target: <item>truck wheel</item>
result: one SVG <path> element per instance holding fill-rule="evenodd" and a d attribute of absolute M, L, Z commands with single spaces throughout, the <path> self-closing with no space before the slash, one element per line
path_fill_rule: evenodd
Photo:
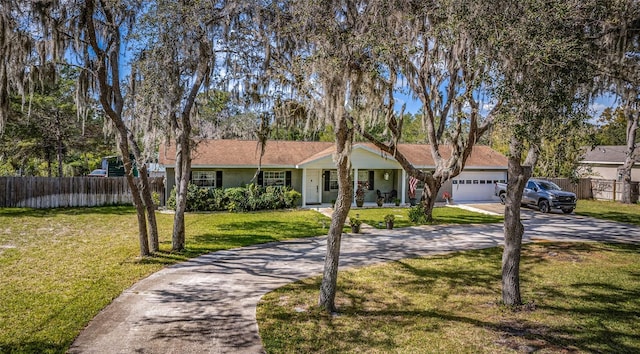
<path fill-rule="evenodd" d="M 504 192 L 499 194 L 500 201 L 502 205 L 505 205 L 506 201 L 506 192 L 505 194 Z"/>
<path fill-rule="evenodd" d="M 549 204 L 548 201 L 544 200 L 540 200 L 542 201 L 539 201 L 538 206 L 540 210 L 540 212 L 544 213 L 548 213 L 550 210 Z"/>
<path fill-rule="evenodd" d="M 572 213 L 574 209 L 570 208 L 568 209 L 562 209 L 563 213 L 568 214 Z"/>

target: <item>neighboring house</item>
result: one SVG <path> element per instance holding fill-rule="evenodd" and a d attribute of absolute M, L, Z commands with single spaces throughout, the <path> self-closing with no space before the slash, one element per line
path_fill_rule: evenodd
<path fill-rule="evenodd" d="M 334 144 L 329 142 L 268 141 L 261 162 L 261 171 L 254 179 L 260 159 L 257 141 L 227 140 L 207 140 L 199 143 L 192 154 L 191 182 L 202 187 L 223 188 L 242 186 L 253 182 L 263 186 L 289 186 L 302 193 L 302 206 L 333 202 L 336 198 L 338 186 L 336 169 L 333 160 Z M 352 150 L 352 164 L 355 188 L 358 184 L 368 187 L 364 201 L 375 202 L 378 189 L 389 201 L 394 194 L 404 203 L 408 201 L 408 176 L 395 159 L 368 143 L 355 143 Z M 438 195 L 440 200 L 444 191 L 451 193 L 453 199 L 458 201 L 489 200 L 493 199 L 493 184 L 498 181 L 505 182 L 507 178 L 507 160 L 505 156 L 486 146 L 475 146 L 465 169 L 460 175 L 445 183 Z M 417 167 L 424 170 L 434 170 L 434 165 L 428 145 L 400 144 L 398 149 Z M 166 187 L 168 194 L 175 185 L 175 145 L 160 147 L 159 162 L 166 170 Z M 447 146 L 440 149 L 445 157 L 451 152 Z M 417 198 L 421 198 L 422 186 L 418 185 Z"/>
<path fill-rule="evenodd" d="M 581 163 L 585 176 L 597 179 L 603 179 L 621 181 L 619 170 L 623 165 L 626 157 L 627 146 L 597 146 L 592 149 L 588 150 L 580 163 Z M 640 181 L 640 149 L 636 149 L 635 154 L 635 163 L 632 169 L 631 181 Z"/>
<path fill-rule="evenodd" d="M 149 177 L 158 177 L 160 178 L 165 176 L 165 171 L 164 166 L 163 166 L 158 163 L 148 163 L 148 173 Z"/>
<path fill-rule="evenodd" d="M 117 156 L 108 156 L 102 158 L 101 169 L 107 170 L 107 177 L 120 177 L 125 176 L 125 171 L 123 162 L 121 157 Z M 133 173 L 134 177 L 138 177 L 138 171 L 135 165 L 135 159 L 132 154 L 130 157 L 133 162 Z"/>

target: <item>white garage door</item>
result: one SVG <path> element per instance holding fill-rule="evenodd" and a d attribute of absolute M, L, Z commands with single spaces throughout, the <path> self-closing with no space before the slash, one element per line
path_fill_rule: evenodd
<path fill-rule="evenodd" d="M 455 201 L 485 201 L 494 200 L 494 182 L 506 182 L 506 171 L 471 171 L 469 172 L 463 172 L 452 180 L 452 196 Z"/>

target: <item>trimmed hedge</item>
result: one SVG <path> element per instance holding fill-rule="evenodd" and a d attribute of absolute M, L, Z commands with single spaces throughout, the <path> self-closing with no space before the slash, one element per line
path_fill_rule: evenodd
<path fill-rule="evenodd" d="M 237 187 L 224 189 L 220 188 L 200 188 L 193 184 L 189 184 L 187 194 L 186 211 L 222 211 L 241 212 L 261 210 L 267 210 L 291 208 L 296 206 L 301 197 L 301 194 L 289 187 L 262 187 L 254 184 L 250 184 L 245 187 Z M 167 202 L 168 207 L 175 210 L 176 206 L 176 188 L 174 187 Z"/>

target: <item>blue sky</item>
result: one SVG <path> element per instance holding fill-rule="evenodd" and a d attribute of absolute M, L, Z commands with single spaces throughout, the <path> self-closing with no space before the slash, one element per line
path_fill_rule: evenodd
<path fill-rule="evenodd" d="M 596 98 L 589 106 L 589 113 L 591 116 L 590 122 L 595 124 L 602 113 L 606 108 L 614 108 L 618 106 L 614 96 L 608 95 L 603 95 Z M 406 103 L 405 113 L 417 114 L 421 110 L 422 106 L 419 100 L 411 98 L 405 94 L 397 93 L 396 98 L 396 108 L 398 111 L 401 109 L 402 105 Z M 490 105 L 484 105 L 487 107 Z"/>

